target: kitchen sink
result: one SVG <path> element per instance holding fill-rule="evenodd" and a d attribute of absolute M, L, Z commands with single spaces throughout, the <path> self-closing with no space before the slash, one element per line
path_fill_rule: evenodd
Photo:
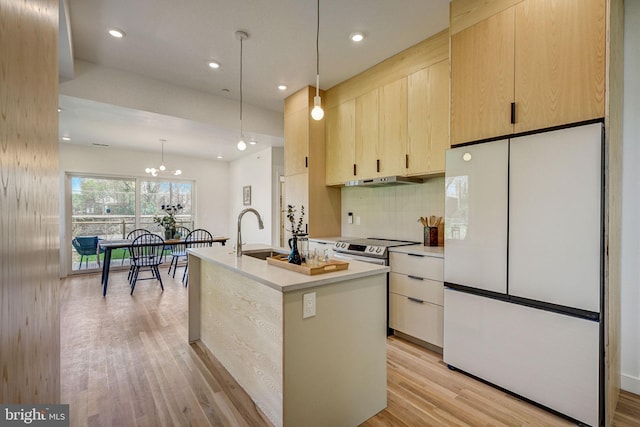
<path fill-rule="evenodd" d="M 286 255 L 289 253 L 281 250 L 269 249 L 262 249 L 260 250 L 253 250 L 243 251 L 243 255 L 249 256 L 258 259 L 265 260 L 269 257 L 272 257 L 278 255 Z"/>

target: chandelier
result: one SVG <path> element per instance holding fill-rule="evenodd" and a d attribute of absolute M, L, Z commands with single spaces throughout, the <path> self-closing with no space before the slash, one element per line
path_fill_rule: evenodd
<path fill-rule="evenodd" d="M 161 139 L 160 141 L 162 145 L 161 152 L 162 152 L 161 163 L 159 167 L 158 168 L 152 167 L 151 168 L 147 167 L 145 170 L 146 173 L 150 174 L 155 177 L 156 175 L 157 177 L 159 173 L 168 171 L 167 170 L 164 161 L 164 144 L 167 140 Z M 179 169 L 175 169 L 177 170 L 172 170 L 168 172 L 170 173 L 177 176 L 182 174 L 182 171 Z"/>

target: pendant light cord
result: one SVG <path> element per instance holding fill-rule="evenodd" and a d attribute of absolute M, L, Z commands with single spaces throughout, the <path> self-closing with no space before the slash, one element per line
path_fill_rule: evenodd
<path fill-rule="evenodd" d="M 243 39 L 244 39 L 241 35 L 240 40 L 240 122 L 241 138 L 243 138 L 243 128 L 242 124 L 243 114 Z"/>
<path fill-rule="evenodd" d="M 316 38 L 316 73 L 317 77 L 316 82 L 316 96 L 319 96 L 319 29 L 320 17 L 319 15 L 320 11 L 319 6 L 320 0 L 317 0 L 317 15 Z"/>

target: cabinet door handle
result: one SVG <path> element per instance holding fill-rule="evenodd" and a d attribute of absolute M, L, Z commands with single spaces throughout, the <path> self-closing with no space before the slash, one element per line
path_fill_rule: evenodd
<path fill-rule="evenodd" d="M 407 154 L 405 154 L 405 168 L 409 169 L 409 155 Z"/>
<path fill-rule="evenodd" d="M 515 102 L 512 102 L 511 105 L 511 124 L 515 124 L 516 122 L 516 106 Z"/>
<path fill-rule="evenodd" d="M 356 165 L 357 164 L 353 164 L 353 174 L 355 177 L 357 173 L 356 170 L 357 172 Z"/>
<path fill-rule="evenodd" d="M 411 297 L 407 297 L 410 301 L 422 304 L 425 302 L 423 300 Z"/>
<path fill-rule="evenodd" d="M 406 255 L 411 256 L 423 258 L 421 257 L 425 257 L 425 255 L 411 253 L 407 253 Z"/>
<path fill-rule="evenodd" d="M 308 156 L 305 156 L 305 168 L 308 168 Z"/>
<path fill-rule="evenodd" d="M 378 158 L 376 161 L 376 169 L 379 174 L 380 171 L 380 161 Z"/>
<path fill-rule="evenodd" d="M 412 279 L 417 280 L 423 281 L 425 279 L 423 278 L 418 276 L 408 275 L 408 277 Z"/>

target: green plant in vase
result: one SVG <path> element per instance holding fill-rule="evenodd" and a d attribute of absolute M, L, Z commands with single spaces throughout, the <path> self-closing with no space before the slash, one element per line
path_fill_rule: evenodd
<path fill-rule="evenodd" d="M 173 239 L 176 234 L 176 228 L 177 222 L 175 216 L 183 209 L 182 205 L 178 203 L 177 205 L 161 205 L 161 210 L 166 213 L 162 216 L 154 215 L 153 220 L 155 223 L 163 227 L 165 234 L 165 240 Z"/>

